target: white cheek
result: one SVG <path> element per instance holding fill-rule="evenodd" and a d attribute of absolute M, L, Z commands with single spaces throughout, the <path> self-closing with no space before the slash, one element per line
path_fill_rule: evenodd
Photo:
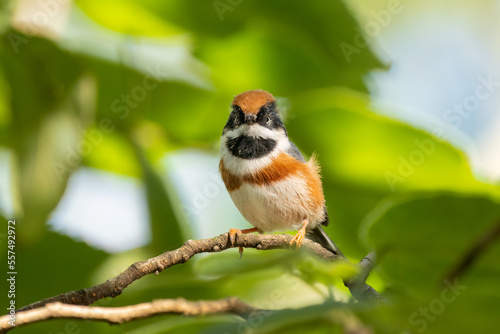
<path fill-rule="evenodd" d="M 245 124 L 246 128 L 245 134 L 248 136 L 255 137 L 260 137 L 264 138 L 275 139 L 279 136 L 282 131 L 272 130 L 262 126 L 255 124 L 250 126 L 246 125 Z"/>
<path fill-rule="evenodd" d="M 283 131 L 274 131 L 258 126 L 262 129 L 249 130 L 245 131 L 240 128 L 228 132 L 221 137 L 221 156 L 224 162 L 225 168 L 235 175 L 240 176 L 255 173 L 268 166 L 279 154 L 287 151 L 291 146 L 288 138 Z M 249 135 L 248 132 L 259 137 L 268 138 L 277 140 L 277 145 L 270 153 L 263 157 L 254 159 L 244 159 L 233 156 L 226 147 L 227 140 L 234 138 L 242 134 Z"/>
<path fill-rule="evenodd" d="M 284 134 L 283 130 L 272 130 L 257 124 L 247 125 L 249 124 L 243 124 L 237 128 L 229 131 L 223 135 L 231 138 L 235 138 L 241 135 L 244 135 L 252 137 L 259 137 L 269 139 L 277 139 L 282 133 Z"/>

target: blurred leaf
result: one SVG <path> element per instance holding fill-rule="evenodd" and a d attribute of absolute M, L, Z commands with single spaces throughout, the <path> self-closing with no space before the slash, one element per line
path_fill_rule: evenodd
<path fill-rule="evenodd" d="M 202 145 L 207 146 L 207 144 L 219 139 L 223 127 L 229 114 L 221 111 L 220 107 L 223 106 L 223 111 L 228 110 L 229 103 L 224 96 L 198 88 L 178 83 L 163 83 L 155 91 L 152 102 L 149 118 L 162 126 L 168 139 L 175 144 L 186 146 L 198 146 Z"/>
<path fill-rule="evenodd" d="M 169 78 L 161 78 L 161 73 L 171 71 L 168 67 L 148 63 L 150 74 L 142 74 L 123 65 L 111 63 L 91 58 L 84 58 L 84 62 L 90 67 L 99 83 L 98 88 L 97 113 L 94 126 L 108 137 L 106 133 L 113 134 L 119 132 L 127 133 L 131 132 L 148 141 L 153 133 L 141 131 L 146 125 L 148 130 L 154 129 L 155 134 L 160 141 L 160 147 L 164 149 L 190 145 L 207 145 L 207 143 L 218 139 L 227 117 L 227 113 L 221 113 L 214 109 L 216 96 L 204 88 L 196 87 L 190 82 L 177 82 L 175 77 Z M 226 99 L 222 102 L 227 104 Z M 224 110 L 228 108 L 225 104 Z"/>
<path fill-rule="evenodd" d="M 1 56 L 4 74 L 7 82 L 12 115 L 12 123 L 9 128 L 9 146 L 16 152 L 20 184 L 19 183 L 23 212 L 19 213 L 20 223 L 26 227 L 20 230 L 18 236 L 21 242 L 38 237 L 49 213 L 54 209 L 62 195 L 69 175 L 79 163 L 78 145 L 79 131 L 77 110 L 79 101 L 74 89 L 81 70 L 74 58 L 61 50 L 50 41 L 33 37 L 23 47 L 22 52 L 8 43 L 8 39 L 4 35 Z M 10 31 L 6 33 L 18 34 Z"/>
<path fill-rule="evenodd" d="M 88 67 L 100 77 L 100 82 L 114 81 L 114 86 L 102 86 L 103 90 L 116 88 L 120 89 L 127 88 L 120 94 L 114 94 L 113 99 L 120 98 L 122 94 L 132 95 L 133 99 L 128 104 L 135 102 L 142 102 L 144 93 L 138 90 L 145 89 L 147 94 L 156 87 L 155 82 L 176 81 L 207 89 L 211 87 L 209 79 L 209 70 L 206 66 L 193 56 L 191 38 L 186 34 L 178 37 L 160 36 L 162 37 L 133 36 L 123 33 L 111 31 L 94 22 L 77 7 L 73 7 L 65 34 L 57 42 L 60 47 L 83 57 Z M 135 83 L 129 85 L 133 76 L 130 71 L 134 71 L 139 75 Z M 92 6 L 99 5 L 97 9 L 101 11 L 101 3 L 95 2 L 91 3 L 85 2 L 85 6 Z M 109 72 L 117 70 L 122 73 L 110 76 Z M 136 22 L 132 20 L 124 23 Z"/>
<path fill-rule="evenodd" d="M 140 7 L 138 16 L 147 8 L 163 18 L 164 24 L 177 26 L 191 33 L 197 44 L 197 55 L 211 68 L 217 88 L 227 96 L 249 89 L 262 88 L 267 89 L 277 95 L 290 96 L 305 90 L 334 85 L 342 85 L 366 92 L 366 88 L 363 78 L 368 71 L 383 66 L 368 48 L 364 48 L 356 56 L 356 61 L 351 63 L 345 56 L 341 47 L 342 43 L 353 43 L 358 40 L 363 44 L 363 37 L 359 35 L 357 23 L 341 1 L 331 2 L 311 2 L 307 3 L 278 1 L 257 1 L 229 4 L 230 9 L 221 16 L 216 2 L 204 1 L 196 2 L 196 8 L 190 3 L 179 1 L 162 2 L 153 0 L 149 0 L 133 5 Z M 90 17 L 108 27 L 117 19 L 107 17 L 103 18 L 102 2 L 86 2 L 80 1 L 79 5 Z M 218 110 L 226 110 L 229 101 L 225 101 Z M 126 1 L 122 7 L 129 8 L 131 1 Z M 120 17 L 120 22 L 135 22 Z M 106 0 L 105 5 L 110 5 L 115 1 Z M 118 31 L 127 32 L 122 28 L 113 27 Z M 170 32 L 166 32 L 159 35 L 168 36 Z M 152 33 L 148 28 L 144 35 Z M 154 28 L 154 33 L 163 30 Z M 132 50 L 130 45 L 125 50 Z M 162 54 L 172 54 L 167 51 Z"/>
<path fill-rule="evenodd" d="M 42 241 L 26 246 L 16 243 L 16 267 L 18 274 L 16 278 L 16 307 L 18 308 L 39 300 L 70 291 L 88 287 L 92 284 L 88 275 L 95 270 L 107 256 L 105 252 L 94 249 L 82 242 L 77 242 L 70 238 L 53 232 L 47 232 Z M 16 234 L 23 228 L 16 219 Z M 5 261 L 6 250 L 2 256 Z"/>
<path fill-rule="evenodd" d="M 51 231 L 45 234 L 44 239 L 26 246 L 16 243 L 16 267 L 17 271 L 16 282 L 16 309 L 36 301 L 63 293 L 89 287 L 94 284 L 91 277 L 95 270 L 103 264 L 108 254 L 90 247 L 86 244 Z M 16 328 L 16 332 L 23 333 L 64 333 L 89 332 L 97 334 L 108 333 L 106 329 L 107 325 L 93 322 L 63 319 L 43 322 Z M 3 285 L 6 281 L 3 273 L 0 286 L 5 290 Z M 5 256 L 7 252 L 3 252 L 1 259 L 6 264 Z"/>
<path fill-rule="evenodd" d="M 104 126 L 110 129 L 110 133 L 120 130 L 124 131 L 130 129 L 132 125 L 144 115 L 144 111 L 149 103 L 147 97 L 148 93 L 140 95 L 142 101 L 134 101 L 131 96 L 132 89 L 135 87 L 142 87 L 142 79 L 143 75 L 119 63 L 117 64 L 107 61 L 103 61 L 99 59 L 83 57 L 82 60 L 86 66 L 90 69 L 98 82 L 97 103 L 95 113 L 95 126 L 99 128 Z"/>
<path fill-rule="evenodd" d="M 198 275 L 207 276 L 221 276 L 232 275 L 269 268 L 270 266 L 291 267 L 297 258 L 297 253 L 287 250 L 274 250 L 271 252 L 265 252 L 253 249 L 245 249 L 241 260 L 239 254 L 235 251 L 227 251 L 220 253 L 216 253 L 204 256 L 197 260 L 194 269 Z"/>
<path fill-rule="evenodd" d="M 123 1 L 113 0 L 89 0 L 81 1 L 77 0 L 76 3 L 82 9 L 91 17 L 99 23 L 108 28 L 117 31 L 127 34 L 158 36 L 179 34 L 186 32 L 176 26 L 158 18 L 156 14 L 143 6 L 141 2 L 127 0 Z"/>
<path fill-rule="evenodd" d="M 178 298 L 180 297 L 192 300 L 205 299 L 215 299 L 227 297 L 221 285 L 225 280 L 209 280 L 193 276 L 190 265 L 185 264 L 180 266 L 175 266 L 165 271 L 158 276 L 152 275 L 147 276 L 136 282 L 129 288 L 118 298 L 106 301 L 103 305 L 116 306 L 124 306 L 144 302 L 148 302 L 155 299 L 164 298 Z"/>
<path fill-rule="evenodd" d="M 242 322 L 243 320 L 237 316 L 229 315 L 219 315 L 217 316 L 195 317 L 160 316 L 162 317 L 153 321 L 143 321 L 132 324 L 130 324 L 135 326 L 122 326 L 119 328 L 127 330 L 127 334 L 139 334 L 146 333 L 150 334 L 177 333 L 192 333 L 194 334 L 203 333 L 206 328 L 222 324 L 237 322 Z"/>
<path fill-rule="evenodd" d="M 12 1 L 2 1 L 0 4 L 0 34 L 2 34 L 7 30 L 9 26 L 9 22 L 11 14 Z"/>
<path fill-rule="evenodd" d="M 379 266 L 389 273 L 394 284 L 404 287 L 420 294 L 434 290 L 452 268 L 484 233 L 500 222 L 500 204 L 487 198 L 474 197 L 457 194 L 442 194 L 428 193 L 426 194 L 410 194 L 383 201 L 367 218 L 363 230 L 370 245 L 380 252 Z"/>
<path fill-rule="evenodd" d="M 284 273 L 296 270 L 298 276 L 309 284 L 313 285 L 319 282 L 328 285 L 332 285 L 341 278 L 348 278 L 353 276 L 358 271 L 354 265 L 342 262 L 326 262 L 319 259 L 305 250 L 292 251 L 288 250 L 274 250 L 271 252 L 264 252 L 252 249 L 245 249 L 243 257 L 240 259 L 237 253 L 232 251 L 220 253 L 202 257 L 195 262 L 194 270 L 198 275 L 212 277 L 230 277 L 247 273 L 254 273 L 271 268 L 283 270 Z"/>
<path fill-rule="evenodd" d="M 362 77 L 366 72 L 381 65 L 368 47 L 356 55 L 356 62 L 349 64 L 340 47 L 342 42 L 353 44 L 356 38 L 363 39 L 356 30 L 358 25 L 342 1 L 325 2 L 317 1 L 308 2 L 270 1 L 248 1 L 236 2 L 214 1 L 198 1 L 194 11 L 192 4 L 181 0 L 166 2 L 147 0 L 145 4 L 160 14 L 164 19 L 193 32 L 201 44 L 200 50 L 208 50 L 208 53 L 201 51 L 201 59 L 206 61 L 213 69 L 218 82 L 227 85 L 235 84 L 241 86 L 241 81 L 251 84 L 244 89 L 262 88 L 271 90 L 275 95 L 291 95 L 307 89 L 316 88 L 325 85 L 345 85 L 362 91 L 366 90 Z M 232 95 L 238 93 L 243 89 L 233 89 Z M 257 79 L 249 82 L 247 75 Z M 262 87 L 262 83 L 267 83 L 270 87 Z"/>
<path fill-rule="evenodd" d="M 143 261 L 149 258 L 150 254 L 149 255 L 145 248 L 138 248 L 119 253 L 114 253 L 109 255 L 100 265 L 93 273 L 91 279 L 93 285 L 99 284 L 119 274 L 127 269 L 131 264 L 139 261 Z"/>
<path fill-rule="evenodd" d="M 179 247 L 185 242 L 187 233 L 187 227 L 181 226 L 181 222 L 175 214 L 172 203 L 174 199 L 173 193 L 168 193 L 165 184 L 166 181 L 161 179 L 157 172 L 150 164 L 141 148 L 137 144 L 133 144 L 142 170 L 142 175 L 146 189 L 147 198 L 148 202 L 149 216 L 152 232 L 152 241 L 150 247 L 152 252 L 156 255 Z"/>
<path fill-rule="evenodd" d="M 348 254 L 360 257 L 367 254 L 358 240 L 358 226 L 365 216 L 380 200 L 394 192 L 405 192 L 411 190 L 450 190 L 473 194 L 490 193 L 499 194 L 498 188 L 481 183 L 474 178 L 466 158 L 462 152 L 425 132 L 376 114 L 369 109 L 369 99 L 361 94 L 339 88 L 326 88 L 305 93 L 293 99 L 288 121 L 286 125 L 291 139 L 307 154 L 318 152 L 321 166 L 326 197 L 330 218 L 330 224 L 326 231 L 331 231 L 332 239 Z"/>
<path fill-rule="evenodd" d="M 355 320 L 349 313 L 345 311 L 345 304 L 326 303 L 324 304 L 316 305 L 305 307 L 298 309 L 286 309 L 272 312 L 268 311 L 253 312 L 249 316 L 247 322 L 237 322 L 215 327 L 209 329 L 204 333 L 236 333 L 247 332 L 263 334 L 264 333 L 280 333 L 284 332 L 289 333 L 347 333 L 346 329 L 341 329 L 344 327 L 350 327 L 355 324 Z"/>
<path fill-rule="evenodd" d="M 487 232 L 500 223 L 500 204 L 490 198 L 457 194 L 424 193 L 407 195 L 385 200 L 379 205 L 367 219 L 363 230 L 370 245 L 374 247 L 379 254 L 379 267 L 387 282 L 393 286 L 393 293 L 400 309 L 401 322 L 408 321 L 408 325 L 420 332 L 439 333 L 449 330 L 455 333 L 490 332 L 495 330 L 495 316 L 500 310 L 497 302 L 500 297 L 497 286 L 500 275 L 500 266 L 497 260 L 500 255 L 500 241 L 484 251 L 458 281 L 445 281 L 450 271 L 461 262 L 465 255 Z M 425 309 L 429 315 L 427 319 L 424 313 Z"/>
<path fill-rule="evenodd" d="M 134 151 L 130 144 L 121 134 L 114 130 L 104 132 L 99 127 L 86 129 L 84 136 L 91 147 L 91 153 L 84 156 L 83 163 L 88 166 L 106 170 L 121 174 L 138 177 L 141 175 L 141 168 Z"/>
<path fill-rule="evenodd" d="M 9 103 L 8 98 L 10 94 L 8 92 L 9 86 L 6 81 L 4 77 L 2 67 L 0 67 L 0 143 L 3 145 L 7 145 L 7 127 L 10 122 L 12 117 Z"/>
<path fill-rule="evenodd" d="M 114 331 L 110 325 L 99 322 L 95 322 L 83 320 L 69 319 L 55 319 L 50 321 L 32 324 L 18 328 L 16 328 L 16 332 L 20 334 L 45 333 L 51 334 L 82 333 L 104 334 L 113 333 Z"/>
<path fill-rule="evenodd" d="M 326 262 L 317 260 L 307 259 L 299 264 L 299 269 L 304 280 L 306 280 L 310 285 L 320 282 L 330 287 L 340 280 L 352 278 L 358 271 L 357 267 L 353 264 L 339 261 L 333 262 Z"/>

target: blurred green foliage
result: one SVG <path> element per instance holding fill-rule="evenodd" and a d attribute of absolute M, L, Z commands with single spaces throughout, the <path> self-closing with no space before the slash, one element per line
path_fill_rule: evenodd
<path fill-rule="evenodd" d="M 128 333 L 196 333 L 247 332 L 264 333 L 287 332 L 342 333 L 369 327 L 378 333 L 424 332 L 429 333 L 494 332 L 498 312 L 499 244 L 487 249 L 459 282 L 462 288 L 451 302 L 443 301 L 444 278 L 478 240 L 500 220 L 499 188 L 476 181 L 465 155 L 438 137 L 373 113 L 364 79 L 370 71 L 385 68 L 367 47 L 348 64 L 339 45 L 343 42 L 352 43 L 357 37 L 357 23 L 342 1 L 157 1 L 79 0 L 70 5 L 66 29 L 57 37 L 45 37 L 43 28 L 8 25 L 15 0 L 1 12 L 0 75 L 0 145 L 13 153 L 13 199 L 18 227 L 19 282 L 17 302 L 19 306 L 60 293 L 97 284 L 125 269 L 128 264 L 176 247 L 191 236 L 184 217 L 173 209 L 178 198 L 173 187 L 162 176 L 160 157 L 179 148 L 197 147 L 214 153 L 232 96 L 246 90 L 260 88 L 287 99 L 287 127 L 292 140 L 308 155 L 318 152 L 331 221 L 327 231 L 349 257 L 357 261 L 372 249 L 377 251 L 381 260 L 369 282 L 392 298 L 393 304 L 381 306 L 332 301 L 328 289 L 340 300 L 349 296 L 340 279 L 354 274 L 352 266 L 320 263 L 302 252 L 260 252 L 246 249 L 242 261 L 233 251 L 203 256 L 167 270 L 158 277 L 145 277 L 128 288 L 118 299 L 98 301 L 97 305 L 118 306 L 164 298 L 211 299 L 234 295 L 258 307 L 280 310 L 256 315 L 247 321 L 233 315 L 200 318 L 158 317 L 119 326 L 119 330 Z M 46 221 L 63 196 L 69 176 L 83 165 L 141 178 L 147 193 L 152 240 L 148 246 L 121 254 L 108 254 L 47 230 Z M 83 331 L 97 333 L 115 332 L 106 325 L 79 321 L 56 321 L 19 328 L 18 333 Z"/>

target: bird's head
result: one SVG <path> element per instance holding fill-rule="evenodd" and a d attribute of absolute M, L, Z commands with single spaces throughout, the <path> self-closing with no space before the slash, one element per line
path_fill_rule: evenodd
<path fill-rule="evenodd" d="M 231 105 L 232 111 L 226 124 L 223 131 L 223 135 L 231 131 L 236 130 L 240 133 L 256 137 L 260 134 L 269 134 L 263 137 L 268 137 L 273 130 L 282 132 L 286 131 L 278 112 L 276 102 L 272 94 L 262 90 L 258 89 L 244 92 L 235 97 Z"/>
<path fill-rule="evenodd" d="M 284 141 L 288 142 L 286 130 L 280 118 L 277 108 L 276 102 L 272 94 L 262 90 L 251 90 L 240 94 L 235 97 L 231 105 L 232 109 L 222 134 L 223 142 L 230 154 L 238 158 L 249 159 L 253 159 L 262 157 L 272 152 L 277 147 L 278 143 Z"/>

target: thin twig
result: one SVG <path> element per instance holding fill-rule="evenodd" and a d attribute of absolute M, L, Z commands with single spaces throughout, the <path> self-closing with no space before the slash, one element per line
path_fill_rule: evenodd
<path fill-rule="evenodd" d="M 258 310 L 244 303 L 236 297 L 210 301 L 187 301 L 181 298 L 177 299 L 166 299 L 156 300 L 152 302 L 122 307 L 106 307 L 84 306 L 64 304 L 59 302 L 51 303 L 39 308 L 21 312 L 16 315 L 15 323 L 14 327 L 8 323 L 10 317 L 6 316 L 0 317 L 0 333 L 5 333 L 12 329 L 24 325 L 51 319 L 71 318 L 76 319 L 83 319 L 106 322 L 112 324 L 119 324 L 160 314 L 196 315 L 219 314 L 235 314 L 244 316 L 249 314 L 254 311 Z"/>
<path fill-rule="evenodd" d="M 454 281 L 465 273 L 477 259 L 480 255 L 486 251 L 500 236 L 500 222 L 498 222 L 492 229 L 488 231 L 480 237 L 455 267 L 449 273 L 444 281 L 452 282 Z"/>
<path fill-rule="evenodd" d="M 388 300 L 382 296 L 374 289 L 366 283 L 366 281 L 371 271 L 375 265 L 376 257 L 373 251 L 366 256 L 362 259 L 358 265 L 359 272 L 356 276 L 349 280 L 344 281 L 345 286 L 348 287 L 352 295 L 359 301 L 371 301 L 388 302 Z"/>

